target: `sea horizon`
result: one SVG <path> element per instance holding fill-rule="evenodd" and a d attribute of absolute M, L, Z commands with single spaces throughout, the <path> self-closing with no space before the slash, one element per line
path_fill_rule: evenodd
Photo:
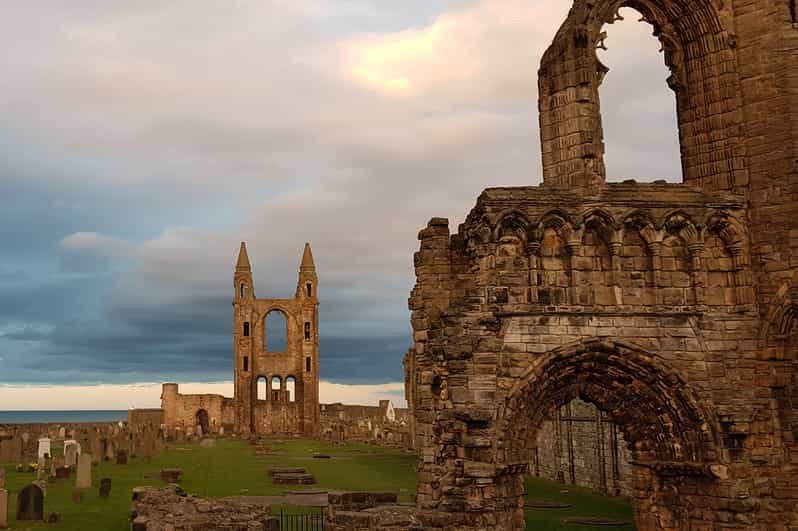
<path fill-rule="evenodd" d="M 47 423 L 67 423 L 90 422 L 110 422 L 123 421 L 127 420 L 128 410 L 0 410 L 0 424 L 24 424 Z"/>

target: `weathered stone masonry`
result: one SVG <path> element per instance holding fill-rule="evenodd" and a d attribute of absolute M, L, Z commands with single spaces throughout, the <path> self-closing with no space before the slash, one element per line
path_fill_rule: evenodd
<path fill-rule="evenodd" d="M 410 298 L 415 346 L 406 362 L 419 463 L 418 510 L 450 513 L 450 529 L 523 529 L 522 478 L 533 462 L 540 426 L 576 397 L 593 404 L 620 427 L 634 464 L 631 479 L 638 529 L 787 529 L 798 526 L 798 384 L 796 374 L 798 319 L 798 33 L 792 23 L 789 2 L 754 0 L 705 1 L 701 0 L 577 1 L 541 62 L 539 85 L 544 184 L 538 187 L 488 188 L 454 235 L 445 219 L 434 218 L 419 235 L 420 249 L 414 256 L 417 282 Z M 676 96 L 684 184 L 605 183 L 598 89 L 607 69 L 597 60 L 595 50 L 603 25 L 611 23 L 622 5 L 637 8 L 661 40 Z"/>
<path fill-rule="evenodd" d="M 241 435 L 300 434 L 314 436 L 319 434 L 319 388 L 318 281 L 310 245 L 305 245 L 298 275 L 298 282 L 294 298 L 285 299 L 257 298 L 254 293 L 252 273 L 246 247 L 242 242 L 234 275 L 233 326 L 234 398 L 211 394 L 180 394 L 177 383 L 164 383 L 162 394 L 162 422 L 170 435 L 179 429 L 183 434 L 231 432 Z M 284 352 L 267 352 L 266 319 L 274 311 L 283 313 L 286 320 L 286 347 Z M 266 381 L 266 397 L 258 397 L 258 379 Z M 294 383 L 293 395 L 287 384 L 291 379 Z M 130 415 L 142 416 L 133 409 Z"/>

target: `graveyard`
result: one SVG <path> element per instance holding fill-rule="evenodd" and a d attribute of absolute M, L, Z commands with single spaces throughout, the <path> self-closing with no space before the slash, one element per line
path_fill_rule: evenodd
<path fill-rule="evenodd" d="M 297 513 L 320 511 L 315 505 L 303 507 L 294 504 L 317 503 L 320 497 L 285 494 L 306 490 L 311 492 L 338 491 L 396 492 L 398 504 L 412 505 L 416 489 L 416 455 L 406 450 L 386 448 L 360 443 L 332 444 L 309 439 L 265 439 L 255 443 L 237 438 L 217 438 L 203 443 L 192 441 L 170 443 L 150 459 L 130 456 L 126 464 L 117 464 L 115 460 L 103 460 L 91 467 L 90 486 L 83 490 L 79 500 L 75 497 L 76 476 L 74 472 L 63 479 L 47 479 L 43 509 L 44 521 L 16 522 L 17 494 L 36 479 L 36 471 L 19 472 L 15 463 L 3 463 L 9 495 L 9 528 L 21 530 L 53 529 L 66 531 L 91 529 L 126 530 L 131 528 L 131 494 L 135 487 L 163 487 L 162 471 L 179 470 L 179 485 L 188 494 L 203 498 L 246 497 L 271 505 L 272 515 L 281 511 Z M 562 524 L 570 517 L 609 518 L 630 523 L 619 529 L 633 529 L 631 506 L 628 501 L 601 496 L 586 489 L 535 478 L 526 478 L 527 502 L 538 507 L 526 509 L 527 529 L 559 529 L 590 530 L 591 526 Z M 313 476 L 315 483 L 308 485 L 277 484 L 270 479 L 268 470 L 278 468 L 304 469 Z M 111 487 L 107 497 L 100 497 L 100 485 L 104 478 L 110 479 Z M 52 513 L 57 513 L 57 523 L 45 523 Z M 53 448 L 54 455 L 57 460 L 62 449 Z M 324 459 L 314 458 L 314 454 L 330 456 Z"/>

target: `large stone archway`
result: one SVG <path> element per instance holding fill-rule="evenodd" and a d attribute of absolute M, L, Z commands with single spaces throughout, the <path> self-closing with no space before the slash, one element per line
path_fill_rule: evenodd
<path fill-rule="evenodd" d="M 690 511 L 669 510 L 654 516 L 655 522 L 644 522 L 650 515 L 649 508 L 670 505 L 671 495 L 717 488 L 717 480 L 726 476 L 727 466 L 719 462 L 717 424 L 685 380 L 658 358 L 635 345 L 601 338 L 592 338 L 578 341 L 552 350 L 536 358 L 510 391 L 497 410 L 495 443 L 497 468 L 520 471 L 532 460 L 536 445 L 536 432 L 557 408 L 577 398 L 593 404 L 606 413 L 622 430 L 634 458 L 636 480 L 634 495 L 638 503 L 638 524 L 655 528 L 660 519 L 680 529 L 687 529 L 692 525 Z M 522 489 L 523 472 L 497 475 L 498 490 L 507 493 L 504 510 L 507 525 L 523 521 L 522 497 L 510 495 Z"/>

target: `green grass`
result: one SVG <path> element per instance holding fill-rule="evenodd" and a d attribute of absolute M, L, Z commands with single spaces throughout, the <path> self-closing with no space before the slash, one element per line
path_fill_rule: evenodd
<path fill-rule="evenodd" d="M 525 482 L 526 492 L 525 500 L 538 501 L 545 500 L 571 504 L 570 508 L 554 509 L 533 509 L 529 508 L 525 510 L 526 530 L 551 530 L 574 531 L 621 529 L 628 531 L 635 529 L 633 522 L 633 512 L 630 502 L 623 498 L 608 497 L 595 493 L 588 489 L 572 485 L 566 485 L 552 481 L 534 477 L 527 477 Z M 630 525 L 622 527 L 596 527 L 574 524 L 561 523 L 563 519 L 569 517 L 600 517 L 628 521 Z"/>
<path fill-rule="evenodd" d="M 264 442 L 275 454 L 256 456 L 252 445 L 237 439 L 218 439 L 215 448 L 200 448 L 198 444 L 172 443 L 149 463 L 133 457 L 126 466 L 104 461 L 92 470 L 93 488 L 86 492 L 80 505 L 72 502 L 74 477 L 48 484 L 44 514 L 53 511 L 60 513 L 61 522 L 56 525 L 15 521 L 16 494 L 21 488 L 35 479 L 35 473 L 18 473 L 13 465 L 5 465 L 10 496 L 8 504 L 12 530 L 36 530 L 43 529 L 65 531 L 126 531 L 130 529 L 131 488 L 144 485 L 161 486 L 165 484 L 158 477 L 161 468 L 181 468 L 183 472 L 182 487 L 189 493 L 204 497 L 216 497 L 238 495 L 279 495 L 288 490 L 310 489 L 391 491 L 399 493 L 399 502 L 411 503 L 416 487 L 415 455 L 405 451 L 354 443 L 334 445 L 316 441 L 295 439 Z M 528 499 L 562 499 L 574 504 L 574 508 L 561 510 L 527 510 L 527 529 L 572 529 L 559 526 L 559 520 L 566 516 L 606 516 L 631 520 L 631 507 L 623 501 L 591 494 L 588 490 L 537 479 L 529 479 L 527 485 Z M 271 466 L 303 467 L 315 476 L 318 484 L 306 486 L 272 485 L 265 472 Z M 111 477 L 113 484 L 109 499 L 100 499 L 97 488 L 102 477 Z M 312 459 L 314 451 L 332 455 L 333 459 Z M 580 526 L 572 528 L 585 531 L 591 528 Z M 568 494 L 559 493 L 567 488 Z M 294 513 L 303 511 L 292 508 Z"/>

